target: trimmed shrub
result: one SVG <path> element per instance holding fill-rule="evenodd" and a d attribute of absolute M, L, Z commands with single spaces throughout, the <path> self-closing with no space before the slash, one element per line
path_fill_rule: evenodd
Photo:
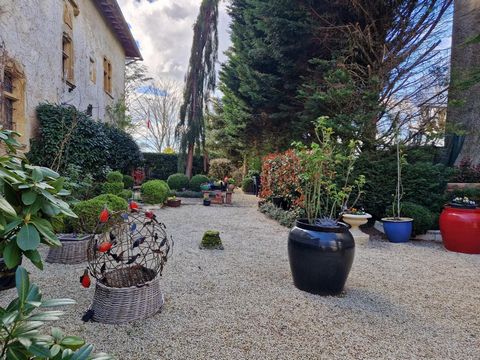
<path fill-rule="evenodd" d="M 224 158 L 220 158 L 218 159 L 214 159 L 210 161 L 210 166 L 208 176 L 215 179 L 223 180 L 226 176 L 230 177 L 235 168 L 230 160 Z"/>
<path fill-rule="evenodd" d="M 123 181 L 123 176 L 121 172 L 117 171 L 111 171 L 113 172 L 109 172 L 106 177 L 107 182 L 112 183 L 119 183 Z"/>
<path fill-rule="evenodd" d="M 128 200 L 132 199 L 133 195 L 133 191 L 128 189 L 123 189 L 118 196 L 126 200 Z"/>
<path fill-rule="evenodd" d="M 187 176 L 181 173 L 177 173 L 177 174 L 170 175 L 168 178 L 167 183 L 172 190 L 180 190 L 184 188 L 188 188 L 189 180 Z"/>
<path fill-rule="evenodd" d="M 167 180 L 170 175 L 174 174 L 179 173 L 178 166 L 179 161 L 177 154 L 151 153 L 143 153 L 145 161 L 145 170 L 147 179 L 154 179 Z M 203 157 L 195 156 L 194 158 L 192 171 L 193 175 L 199 174 L 203 172 Z"/>
<path fill-rule="evenodd" d="M 91 199 L 74 204 L 73 210 L 78 217 L 78 219 L 72 219 L 73 229 L 77 232 L 93 233 L 98 223 L 100 213 L 106 205 L 110 212 L 115 212 L 129 209 L 128 208 L 128 203 L 123 199 L 115 195 L 109 194 L 104 194 Z"/>
<path fill-rule="evenodd" d="M 105 194 L 110 194 L 119 195 L 124 189 L 124 183 L 122 182 L 107 182 L 102 184 L 102 193 Z"/>
<path fill-rule="evenodd" d="M 413 234 L 416 235 L 425 234 L 429 230 L 433 228 L 434 222 L 434 217 L 431 211 L 425 207 L 421 205 L 409 202 L 403 202 L 402 205 L 401 212 L 402 216 L 409 217 L 414 219 L 413 226 Z"/>
<path fill-rule="evenodd" d="M 66 106 L 47 104 L 42 104 L 37 107 L 37 116 L 39 124 L 38 136 L 31 140 L 31 150 L 27 155 L 33 164 L 56 168 L 61 174 L 71 164 L 79 166 L 84 173 L 90 173 L 97 179 L 103 179 L 105 175 L 104 169 L 108 167 L 128 173 L 132 168 L 137 167 L 142 160 L 142 156 L 138 146 L 130 135 L 118 129 L 101 122 L 95 121 L 84 113 L 77 110 L 72 106 Z"/>
<path fill-rule="evenodd" d="M 246 193 L 253 193 L 254 191 L 254 182 L 252 178 L 244 178 L 242 182 L 242 190 Z"/>
<path fill-rule="evenodd" d="M 134 184 L 134 180 L 132 176 L 128 175 L 123 175 L 123 180 L 125 189 L 129 189 L 133 188 Z"/>
<path fill-rule="evenodd" d="M 151 204 L 163 204 L 167 199 L 170 193 L 170 190 L 167 183 L 161 180 L 151 180 L 146 182 L 141 186 L 142 198 L 144 202 Z"/>
<path fill-rule="evenodd" d="M 200 191 L 200 185 L 204 184 L 209 182 L 209 178 L 204 175 L 196 175 L 191 178 L 188 186 L 189 190 L 196 191 Z"/>

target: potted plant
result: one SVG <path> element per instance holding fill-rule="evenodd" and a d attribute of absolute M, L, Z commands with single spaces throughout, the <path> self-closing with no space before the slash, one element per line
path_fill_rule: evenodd
<path fill-rule="evenodd" d="M 408 242 L 412 235 L 413 225 L 413 219 L 411 218 L 401 216 L 401 200 L 403 196 L 401 174 L 402 176 L 402 164 L 404 160 L 400 150 L 399 137 L 400 128 L 397 124 L 397 129 L 395 134 L 396 142 L 397 175 L 396 190 L 392 206 L 392 217 L 387 217 L 380 219 L 382 220 L 385 233 L 389 241 L 395 243 L 401 243 Z"/>
<path fill-rule="evenodd" d="M 228 191 L 233 192 L 235 188 L 235 180 L 233 178 L 229 178 L 228 181 Z"/>
<path fill-rule="evenodd" d="M 480 254 L 480 209 L 475 202 L 466 197 L 456 197 L 448 204 L 444 208 L 440 216 L 439 222 L 443 243 L 446 249 L 452 251 L 471 254 Z"/>
<path fill-rule="evenodd" d="M 181 204 L 181 199 L 177 199 L 176 196 L 170 196 L 172 197 L 168 197 L 167 202 L 167 206 L 172 207 L 179 207 Z"/>
<path fill-rule="evenodd" d="M 354 258 L 355 242 L 346 224 L 340 222 L 338 215 L 342 206 L 348 198 L 353 189 L 350 183 L 350 175 L 353 170 L 355 142 L 350 142 L 347 153 L 339 149 L 337 144 L 333 137 L 333 130 L 325 125 L 326 118 L 322 117 L 317 122 L 315 131 L 318 142 L 314 142 L 308 147 L 297 143 L 296 145 L 303 171 L 301 175 L 302 193 L 304 197 L 303 204 L 307 218 L 297 220 L 288 237 L 288 252 L 290 265 L 294 283 L 297 288 L 311 293 L 325 295 L 334 295 L 341 292 L 348 276 Z"/>
<path fill-rule="evenodd" d="M 366 212 L 363 208 L 359 209 L 352 207 L 350 207 L 342 213 L 342 220 L 350 226 L 350 231 L 355 240 L 356 244 L 360 244 L 364 245 L 369 241 L 369 236 L 360 230 L 360 226 L 366 224 L 372 215 Z"/>

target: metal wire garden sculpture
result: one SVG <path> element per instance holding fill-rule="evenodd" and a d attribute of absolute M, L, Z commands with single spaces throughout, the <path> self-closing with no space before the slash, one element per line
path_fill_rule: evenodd
<path fill-rule="evenodd" d="M 100 219 L 96 231 L 97 235 L 90 241 L 87 252 L 88 266 L 80 280 L 84 287 L 90 287 L 90 275 L 97 280 L 93 302 L 90 309 L 84 316 L 84 321 L 93 320 L 106 323 L 120 323 L 148 317 L 159 311 L 163 304 L 163 296 L 160 290 L 160 276 L 173 248 L 173 239 L 167 234 L 165 225 L 157 220 L 153 212 L 140 210 L 133 200 L 130 204 L 130 212 L 110 213 L 106 209 L 101 212 Z"/>
<path fill-rule="evenodd" d="M 106 213 L 105 209 L 101 214 L 96 233 L 100 234 L 90 241 L 87 252 L 89 273 L 98 281 L 109 287 L 118 287 L 139 286 L 151 280 L 162 272 L 173 244 L 172 238 L 167 235 L 165 225 L 157 220 L 154 212 L 136 210 L 126 213 Z"/>

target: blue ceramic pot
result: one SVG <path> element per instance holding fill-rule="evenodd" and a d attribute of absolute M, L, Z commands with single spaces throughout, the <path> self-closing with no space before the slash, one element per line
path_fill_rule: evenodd
<path fill-rule="evenodd" d="M 391 218 L 383 218 L 382 220 L 385 233 L 389 241 L 395 243 L 403 243 L 408 242 L 411 237 L 413 228 L 413 219 L 409 218 L 401 218 L 397 219 Z"/>
<path fill-rule="evenodd" d="M 288 242 L 288 251 L 289 259 L 294 285 L 299 289 L 310 293 L 324 295 L 335 295 L 341 292 L 346 281 L 354 259 L 355 245 L 354 240 L 346 225 L 342 225 L 336 228 L 321 227 L 309 224 L 307 219 L 298 219 L 296 224 L 290 232 Z"/>

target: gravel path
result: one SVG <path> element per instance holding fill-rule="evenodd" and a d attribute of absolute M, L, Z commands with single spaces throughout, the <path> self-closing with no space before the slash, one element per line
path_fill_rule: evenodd
<path fill-rule="evenodd" d="M 412 242 L 408 244 L 391 244 L 381 239 L 372 241 L 365 247 L 357 247 L 355 260 L 343 295 L 336 297 L 319 297 L 297 290 L 292 284 L 286 249 L 287 230 L 257 211 L 255 197 L 235 193 L 235 205 L 230 207 L 203 207 L 198 199 L 187 199 L 191 205 L 157 211 L 176 241 L 174 253 L 164 272 L 163 285 L 166 302 L 162 312 L 147 320 L 116 326 L 82 322 L 80 318 L 92 299 L 93 287 L 87 290 L 81 288 L 78 280 L 84 266 L 67 266 L 46 264 L 44 272 L 32 269 L 32 278 L 42 288 L 45 298 L 68 297 L 76 299 L 78 304 L 72 307 L 57 325 L 72 334 L 78 334 L 95 344 L 98 351 L 106 351 L 124 360 L 192 359 L 480 359 L 480 256 L 459 254 L 445 251 L 440 243 Z M 198 246 L 203 232 L 209 229 L 220 230 L 225 251 L 199 250 Z M 14 295 L 14 291 L 0 293 L 2 304 Z"/>

